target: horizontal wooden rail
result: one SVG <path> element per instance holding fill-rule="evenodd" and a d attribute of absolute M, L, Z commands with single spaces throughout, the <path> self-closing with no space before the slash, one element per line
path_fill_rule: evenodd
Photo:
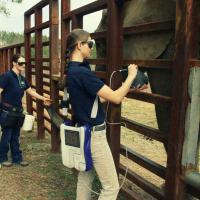
<path fill-rule="evenodd" d="M 102 32 L 97 32 L 91 33 L 91 38 L 95 40 L 102 39 L 102 38 L 106 38 L 106 35 L 107 31 L 100 31 Z"/>
<path fill-rule="evenodd" d="M 131 130 L 135 131 L 145 136 L 149 137 L 153 139 L 164 143 L 165 142 L 167 142 L 167 134 L 165 134 L 158 130 L 136 122 L 132 120 L 122 117 L 121 118 L 121 122 L 123 122 L 122 124 L 124 127 L 123 123 L 127 124 L 126 125 L 126 129 L 127 128 Z"/>
<path fill-rule="evenodd" d="M 195 59 L 191 59 L 190 62 L 191 67 L 200 67 L 200 60 Z"/>
<path fill-rule="evenodd" d="M 129 200 L 142 200 L 138 195 L 137 193 L 133 191 L 126 187 L 127 188 L 123 187 L 121 189 L 124 194 L 125 194 L 128 199 Z"/>
<path fill-rule="evenodd" d="M 32 28 L 25 29 L 24 32 L 25 34 L 29 34 L 34 33 L 36 29 L 34 28 L 36 27 L 30 27 Z"/>
<path fill-rule="evenodd" d="M 50 71 L 50 67 L 48 66 L 42 66 L 43 71 L 44 70 L 46 70 Z"/>
<path fill-rule="evenodd" d="M 121 145 L 120 152 L 122 155 L 126 156 L 126 154 L 127 153 L 128 154 L 127 157 L 131 160 L 148 170 L 160 177 L 164 179 L 165 179 L 165 172 L 166 168 L 155 162 L 139 154 L 131 149 L 127 147 L 126 147 L 123 145 Z M 127 152 L 126 152 L 126 148 L 127 148 Z"/>
<path fill-rule="evenodd" d="M 49 46 L 49 41 L 44 41 L 46 42 L 42 42 L 42 46 Z M 35 46 L 36 45 L 32 43 L 31 46 L 31 48 L 34 48 Z"/>
<path fill-rule="evenodd" d="M 49 78 L 50 80 L 50 74 L 43 74 L 43 78 Z"/>
<path fill-rule="evenodd" d="M 95 73 L 99 78 L 106 79 L 106 72 L 99 71 L 95 71 Z"/>
<path fill-rule="evenodd" d="M 144 178 L 129 170 L 127 173 L 127 177 L 130 181 L 134 183 L 139 187 L 141 188 L 148 193 L 159 200 L 164 200 L 164 192 L 159 188 L 148 181 L 144 179 Z M 126 171 L 126 167 L 122 165 L 120 165 L 119 170 L 119 172 L 123 175 L 124 175 Z"/>
<path fill-rule="evenodd" d="M 50 24 L 50 21 L 45 21 L 47 22 L 44 22 L 40 24 L 36 27 L 36 30 L 40 30 L 44 29 L 49 28 Z"/>
<path fill-rule="evenodd" d="M 130 60 L 124 60 L 123 63 L 124 66 L 128 66 L 128 65 L 133 63 L 138 65 L 140 67 L 145 68 L 162 69 L 172 69 L 173 67 L 173 60 L 167 59 L 157 59 L 141 60 L 135 60 L 137 59 L 132 60 L 128 59 Z"/>
<path fill-rule="evenodd" d="M 126 97 L 142 101 L 154 104 L 159 105 L 171 106 L 172 100 L 172 98 L 170 97 L 164 96 L 162 95 L 149 93 L 145 92 L 130 90 Z"/>
<path fill-rule="evenodd" d="M 74 15 L 78 16 L 82 16 L 93 13 L 94 12 L 105 9 L 107 6 L 107 4 L 106 0 L 99 0 L 97 1 L 96 1 L 92 3 L 88 4 L 77 9 L 70 11 L 72 12 L 64 13 L 63 16 L 63 20 L 67 20 L 73 16 Z"/>
<path fill-rule="evenodd" d="M 52 85 L 48 82 L 44 82 L 43 80 L 43 86 L 51 87 L 49 86 Z"/>
<path fill-rule="evenodd" d="M 87 60 L 90 64 L 99 65 L 107 65 L 107 59 L 87 59 Z"/>
<path fill-rule="evenodd" d="M 34 13 L 36 9 L 39 9 L 44 7 L 48 5 L 49 4 L 49 0 L 43 0 L 41 1 L 31 8 L 24 13 L 25 16 L 29 16 Z"/>
<path fill-rule="evenodd" d="M 15 48 L 24 47 L 24 43 L 17 43 L 19 44 L 15 44 L 3 47 L 0 48 L 0 51 L 11 49 Z"/>
<path fill-rule="evenodd" d="M 134 26 L 128 27 L 124 27 L 123 30 L 123 34 L 126 35 L 142 33 L 148 32 L 159 31 L 174 30 L 175 28 L 175 21 L 173 20 L 164 20 L 166 21 L 161 21 L 148 23 L 140 24 Z M 99 39 L 106 38 L 106 35 L 107 31 L 103 31 L 99 32 L 95 32 L 91 34 L 92 39 Z"/>
<path fill-rule="evenodd" d="M 174 30 L 175 28 L 175 21 L 173 20 L 166 20 L 164 21 L 160 21 L 148 23 L 140 24 L 133 26 L 124 28 L 123 31 L 124 31 L 124 35 L 135 34 L 149 32 L 147 33 L 155 31 L 161 31 Z"/>
<path fill-rule="evenodd" d="M 46 126 L 43 128 L 50 134 L 51 134 L 51 130 Z"/>

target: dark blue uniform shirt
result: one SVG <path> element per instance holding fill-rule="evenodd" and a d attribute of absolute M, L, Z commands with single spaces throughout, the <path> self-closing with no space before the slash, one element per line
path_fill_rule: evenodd
<path fill-rule="evenodd" d="M 75 117 L 76 122 L 80 124 L 81 125 L 89 124 L 93 126 L 102 124 L 105 120 L 105 114 L 103 110 L 103 109 L 102 105 L 98 97 L 98 106 L 97 117 L 95 118 L 91 118 L 91 111 L 96 97 L 99 90 L 103 87 L 104 83 L 92 72 L 88 63 L 89 62 L 76 62 L 72 61 L 74 62 L 69 62 L 68 67 L 67 77 L 68 87 L 69 97 Z"/>
<path fill-rule="evenodd" d="M 4 89 L 3 90 L 3 92 L 1 94 L 2 98 L 2 102 L 4 102 L 16 107 L 22 107 L 22 98 L 24 94 L 24 91 L 28 89 L 30 86 L 27 82 L 25 78 L 21 75 L 18 75 L 12 70 L 9 71 L 0 76 L 0 88 Z"/>

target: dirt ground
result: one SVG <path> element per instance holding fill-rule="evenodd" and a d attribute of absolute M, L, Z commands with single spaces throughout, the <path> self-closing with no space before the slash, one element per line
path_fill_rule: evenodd
<path fill-rule="evenodd" d="M 33 132 L 22 132 L 21 137 L 21 145 L 25 159 L 31 163 L 28 167 L 13 166 L 9 168 L 4 167 L 0 169 L 0 200 L 75 200 L 76 180 L 76 173 L 66 168 L 62 164 L 60 154 L 52 154 L 50 151 L 50 136 L 47 132 L 45 140 L 36 140 L 36 125 Z M 129 147 L 135 151 L 143 155 L 164 166 L 166 165 L 166 154 L 162 144 L 159 142 L 152 140 L 148 140 L 141 135 L 129 130 L 123 127 L 122 130 L 121 143 Z M 157 128 L 157 126 L 154 105 L 134 100 L 125 99 L 122 106 L 122 116 L 123 116 L 152 127 Z M 129 168 L 143 177 L 147 178 L 152 183 L 161 188 L 164 184 L 164 180 L 149 172 L 136 164 L 129 161 L 125 157 L 121 156 L 121 162 Z M 146 200 L 153 200 L 154 198 L 137 188 L 137 187 L 126 182 L 125 185 L 133 190 Z M 95 186 L 94 190 L 99 190 L 99 182 L 95 180 Z M 126 200 L 121 194 L 118 200 Z M 93 200 L 97 199 L 97 197 L 93 195 Z M 121 176 L 121 181 L 124 179 Z"/>

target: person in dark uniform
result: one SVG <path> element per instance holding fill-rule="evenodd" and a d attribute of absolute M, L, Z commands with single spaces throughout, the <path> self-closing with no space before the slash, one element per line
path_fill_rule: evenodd
<path fill-rule="evenodd" d="M 102 185 L 102 189 L 98 200 L 116 200 L 119 190 L 119 184 L 114 162 L 106 137 L 106 129 L 105 114 L 101 103 L 107 101 L 117 104 L 121 103 L 121 102 L 128 92 L 134 79 L 135 79 L 137 72 L 137 65 L 129 65 L 128 70 L 128 75 L 125 81 L 121 87 L 114 91 L 97 77 L 91 70 L 89 64 L 84 59 L 89 57 L 93 46 L 93 42 L 88 32 L 81 29 L 74 29 L 67 37 L 67 56 L 69 60 L 67 67 L 67 83 L 70 101 L 73 111 L 75 120 L 78 126 L 88 125 L 92 126 L 91 141 L 91 152 L 93 164 L 93 169 L 89 171 L 79 172 L 78 179 L 76 200 L 91 200 L 91 194 L 92 182 L 94 178 L 94 170 L 95 170 Z M 96 115 L 92 114 L 94 103 L 97 102 Z"/>
<path fill-rule="evenodd" d="M 13 162 L 13 164 L 19 164 L 23 166 L 27 166 L 28 162 L 23 159 L 22 152 L 20 149 L 19 139 L 20 133 L 20 129 L 23 124 L 24 118 L 22 104 L 22 97 L 24 96 L 24 92 L 28 93 L 28 94 L 37 99 L 43 100 L 44 104 L 49 105 L 51 101 L 50 99 L 42 96 L 37 93 L 33 90 L 31 88 L 25 78 L 22 74 L 25 68 L 25 60 L 23 56 L 19 54 L 15 54 L 12 58 L 13 68 L 9 71 L 0 76 L 0 82 L 1 106 L 0 122 L 2 133 L 0 144 L 0 163 L 4 166 L 11 166 Z M 10 146 L 12 162 L 8 162 L 8 156 L 9 146 Z"/>

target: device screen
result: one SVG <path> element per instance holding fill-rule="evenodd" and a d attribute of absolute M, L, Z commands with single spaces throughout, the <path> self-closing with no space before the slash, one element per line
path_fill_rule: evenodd
<path fill-rule="evenodd" d="M 79 132 L 77 131 L 69 130 L 65 130 L 65 144 L 71 146 L 76 147 L 80 147 L 80 143 Z"/>

